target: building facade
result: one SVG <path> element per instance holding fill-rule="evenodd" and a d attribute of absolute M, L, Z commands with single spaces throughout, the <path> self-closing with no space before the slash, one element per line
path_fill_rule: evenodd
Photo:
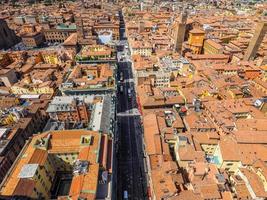
<path fill-rule="evenodd" d="M 112 144 L 112 140 L 106 136 L 100 134 L 99 132 L 83 130 L 66 130 L 62 131 L 57 131 L 45 132 L 39 135 L 34 136 L 26 145 L 18 159 L 11 169 L 8 176 L 2 185 L 0 193 L 2 197 L 10 198 L 14 196 L 35 199 L 91 199 L 98 199 L 98 192 L 99 182 L 108 182 L 108 174 L 110 173 L 112 158 L 108 152 Z M 58 179 L 68 177 L 69 184 L 64 185 L 65 183 L 58 181 Z M 66 188 L 64 193 L 58 191 L 58 184 Z"/>
<path fill-rule="evenodd" d="M 67 26 L 67 25 L 62 24 L 54 28 L 49 29 L 45 29 L 44 32 L 45 40 L 48 42 L 55 43 L 53 42 L 63 43 L 71 34 L 76 32 L 76 25 L 71 25 Z"/>

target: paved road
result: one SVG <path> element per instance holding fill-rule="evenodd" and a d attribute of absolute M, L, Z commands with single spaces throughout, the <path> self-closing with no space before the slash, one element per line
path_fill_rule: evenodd
<path fill-rule="evenodd" d="M 128 200 L 143 200 L 147 199 L 146 195 L 147 185 L 146 180 L 146 176 L 144 172 L 143 151 L 143 143 L 141 127 L 141 120 L 139 115 L 132 116 L 128 114 L 124 114 L 120 115 L 117 115 L 117 132 L 115 135 L 116 144 L 117 176 L 117 186 L 116 184 L 117 192 L 116 200 L 123 200 L 123 194 L 125 190 L 128 192 Z M 125 51 L 118 54 L 125 54 L 125 59 L 121 59 L 118 55 L 118 64 L 117 77 L 119 81 L 121 72 L 123 73 L 123 82 L 119 83 L 118 87 L 117 96 L 117 113 L 128 113 L 132 111 L 137 109 L 136 97 L 135 92 L 132 71 L 132 63 L 130 62 L 128 49 L 124 48 L 126 44 L 128 46 L 125 36 L 125 26 L 120 12 L 121 19 L 120 26 L 120 32 L 121 46 L 120 51 Z M 128 93 L 128 89 L 131 89 L 131 98 L 129 98 Z M 123 93 L 120 92 L 120 88 L 121 84 L 123 87 Z"/>
<path fill-rule="evenodd" d="M 117 195 L 118 199 L 123 199 L 123 192 L 127 189 L 128 195 L 128 199 L 138 200 L 146 199 L 146 181 L 144 172 L 143 159 L 143 150 L 142 137 L 140 123 L 140 116 L 120 115 L 122 116 L 118 116 L 118 149 L 117 153 L 118 165 L 117 180 L 118 184 L 117 191 Z M 134 83 L 126 80 L 132 78 L 131 63 L 129 62 L 118 62 L 118 77 L 123 71 L 124 80 L 122 84 L 124 89 L 123 93 L 118 92 L 117 98 L 118 100 L 117 113 L 123 113 L 133 109 L 137 108 L 136 100 L 135 98 Z M 129 98 L 128 93 L 128 89 L 131 89 L 131 98 Z"/>

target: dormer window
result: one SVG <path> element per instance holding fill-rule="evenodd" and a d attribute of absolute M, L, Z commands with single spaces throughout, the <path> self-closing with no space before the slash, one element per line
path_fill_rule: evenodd
<path fill-rule="evenodd" d="M 87 136 L 81 136 L 81 144 L 84 145 L 91 145 L 92 140 L 91 142 L 92 137 L 89 135 Z"/>

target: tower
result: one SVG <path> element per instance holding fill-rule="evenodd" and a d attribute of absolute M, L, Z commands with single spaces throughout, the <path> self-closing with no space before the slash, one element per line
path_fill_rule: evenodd
<path fill-rule="evenodd" d="M 75 19 L 76 24 L 77 28 L 77 33 L 79 43 L 83 38 L 84 34 L 83 24 L 82 15 L 80 14 L 76 16 Z"/>
<path fill-rule="evenodd" d="M 175 51 L 180 53 L 182 49 L 182 45 L 184 41 L 186 26 L 187 17 L 187 13 L 186 10 L 182 10 L 184 11 L 181 13 L 178 21 L 176 21 L 177 25 L 176 27 L 175 42 Z"/>
<path fill-rule="evenodd" d="M 257 24 L 254 35 L 253 36 L 245 53 L 243 60 L 245 60 L 247 61 L 254 58 L 262 42 L 266 32 L 267 32 L 267 22 L 261 22 Z"/>
<path fill-rule="evenodd" d="M 14 31 L 9 28 L 5 20 L 4 19 L 0 19 L 0 49 L 7 49 L 11 47 L 20 42 L 20 38 L 16 35 Z"/>
<path fill-rule="evenodd" d="M 82 9 L 83 8 L 85 8 L 85 4 L 84 0 L 81 0 Z"/>
<path fill-rule="evenodd" d="M 145 30 L 145 25 L 144 21 L 140 21 L 139 24 L 138 28 L 138 32 L 141 33 Z"/>
<path fill-rule="evenodd" d="M 75 20 L 77 29 L 77 35 L 78 43 L 81 45 L 85 45 L 92 44 L 95 38 L 93 37 L 92 32 L 92 27 L 90 25 L 90 18 L 87 11 L 86 13 L 85 9 L 84 11 L 75 16 Z"/>

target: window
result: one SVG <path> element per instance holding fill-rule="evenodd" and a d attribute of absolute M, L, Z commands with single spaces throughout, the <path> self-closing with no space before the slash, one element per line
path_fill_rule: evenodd
<path fill-rule="evenodd" d="M 90 145 L 91 143 L 91 136 L 90 135 L 88 136 L 82 136 L 81 139 L 81 144 L 86 145 Z"/>

